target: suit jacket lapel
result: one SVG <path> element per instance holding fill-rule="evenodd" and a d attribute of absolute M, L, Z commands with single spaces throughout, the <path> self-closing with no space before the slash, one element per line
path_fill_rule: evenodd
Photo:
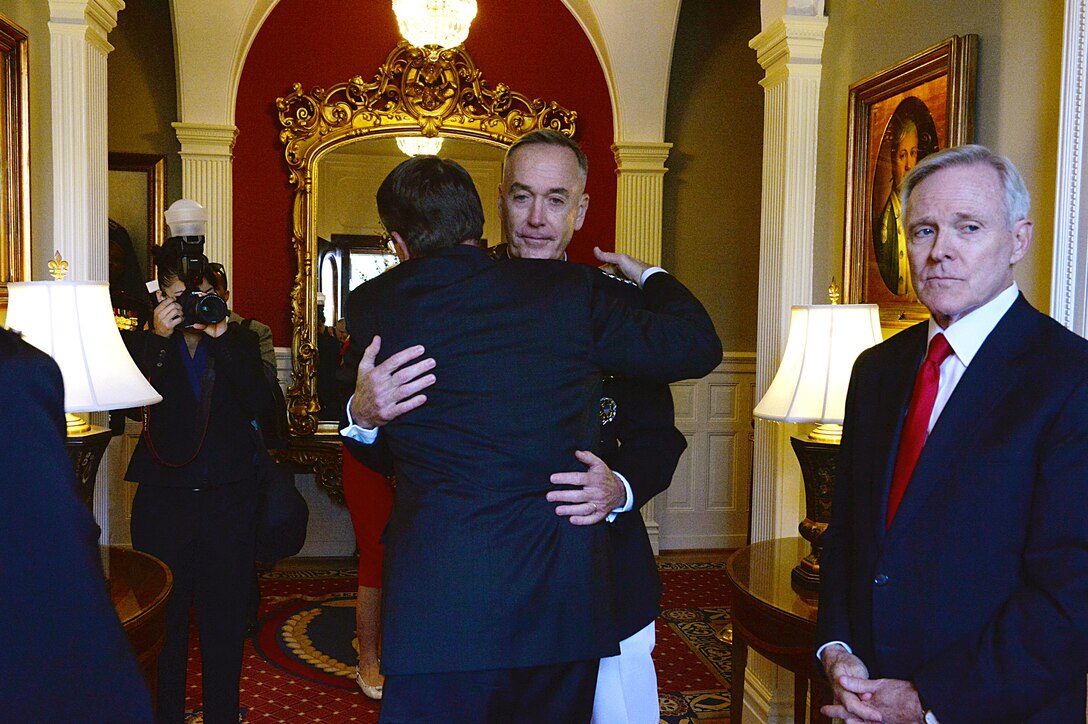
<path fill-rule="evenodd" d="M 915 338 L 903 347 L 898 356 L 881 370 L 881 379 L 877 388 L 888 402 L 878 405 L 880 412 L 876 419 L 871 437 L 879 445 L 882 440 L 888 448 L 872 450 L 872 462 L 871 479 L 880 482 L 881 490 L 872 496 L 873 505 L 878 507 L 871 516 L 874 540 L 882 540 L 885 534 L 885 522 L 888 496 L 901 432 L 912 393 L 915 377 L 926 351 L 927 323 L 922 323 L 899 334 Z"/>
<path fill-rule="evenodd" d="M 954 475 L 959 464 L 973 447 L 974 440 L 985 428 L 979 422 L 988 418 L 1008 390 L 1019 383 L 1019 377 L 1027 372 L 1022 360 L 1031 347 L 1030 341 L 1037 327 L 1039 316 L 1021 295 L 988 337 L 958 383 L 925 443 L 910 483 L 897 511 L 889 537 L 910 529 L 912 519 L 919 514 L 929 496 L 942 482 Z M 1000 387 L 994 384 L 995 379 L 1003 382 Z"/>

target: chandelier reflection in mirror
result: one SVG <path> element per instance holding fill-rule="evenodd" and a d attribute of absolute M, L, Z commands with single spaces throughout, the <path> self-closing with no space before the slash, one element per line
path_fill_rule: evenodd
<path fill-rule="evenodd" d="M 435 46 L 442 48 L 452 48 L 461 45 L 467 38 L 470 26 L 477 13 L 477 0 L 393 0 L 392 5 L 402 37 L 416 47 Z"/>
<path fill-rule="evenodd" d="M 443 138 L 437 136 L 433 137 L 413 136 L 396 136 L 396 142 L 397 146 L 400 151 L 408 156 L 412 157 L 420 155 L 437 155 L 443 146 Z"/>

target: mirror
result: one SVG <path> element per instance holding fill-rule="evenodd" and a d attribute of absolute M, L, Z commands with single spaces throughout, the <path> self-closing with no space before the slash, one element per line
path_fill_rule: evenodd
<path fill-rule="evenodd" d="M 404 157 L 393 145 L 396 135 L 443 137 L 452 150 L 440 152 L 463 162 L 475 179 L 489 220 L 484 232 L 494 244 L 500 237 L 497 216 L 498 165 L 504 149 L 522 135 L 539 128 L 550 128 L 573 137 L 577 114 L 553 102 L 530 98 L 500 83 L 491 89 L 463 47 L 442 50 L 436 47 L 417 48 L 401 40 L 370 82 L 357 76 L 344 83 L 305 92 L 298 83 L 276 102 L 289 181 L 294 190 L 292 239 L 297 271 L 291 294 L 293 377 L 287 396 L 292 445 L 279 458 L 315 467 L 318 482 L 339 499 L 340 447 L 334 421 L 340 414 L 324 412 L 318 392 L 319 336 L 329 321 L 339 315 L 345 292 L 357 279 L 383 270 L 388 263 L 374 206 L 374 191 L 387 172 Z M 319 314 L 318 293 L 324 304 Z"/>
<path fill-rule="evenodd" d="M 333 432 L 346 401 L 339 396 L 334 378 L 347 342 L 341 321 L 348 294 L 360 284 L 394 266 L 398 261 L 378 218 L 375 200 L 377 188 L 388 173 L 407 157 L 398 149 L 395 138 L 381 137 L 344 142 L 317 160 L 312 191 L 315 208 L 314 224 L 317 241 L 315 263 L 317 294 L 314 323 L 317 330 L 316 392 L 320 409 L 317 413 L 319 433 L 332 424 Z M 439 156 L 455 160 L 471 173 L 485 211 L 484 242 L 493 244 L 498 242 L 501 233 L 498 215 L 498 188 L 504 151 L 502 147 L 473 140 L 452 138 L 444 140 Z"/>

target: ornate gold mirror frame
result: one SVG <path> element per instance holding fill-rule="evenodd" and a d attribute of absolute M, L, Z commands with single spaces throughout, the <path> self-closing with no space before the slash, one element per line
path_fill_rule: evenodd
<path fill-rule="evenodd" d="M 522 135 L 539 128 L 549 128 L 573 137 L 577 114 L 553 102 L 530 98 L 500 83 L 492 90 L 463 47 L 442 50 L 436 47 L 417 48 L 401 40 L 369 83 L 358 76 L 327 89 L 318 87 L 306 93 L 297 82 L 289 94 L 276 100 L 290 184 L 294 187 L 292 242 L 298 266 L 291 293 L 293 375 L 286 395 L 292 446 L 278 457 L 315 468 L 318 483 L 340 502 L 340 444 L 334 428 L 319 427 L 316 388 L 317 281 L 315 270 L 317 243 L 314 186 L 318 160 L 337 146 L 363 138 L 414 135 L 460 138 L 506 147 Z"/>

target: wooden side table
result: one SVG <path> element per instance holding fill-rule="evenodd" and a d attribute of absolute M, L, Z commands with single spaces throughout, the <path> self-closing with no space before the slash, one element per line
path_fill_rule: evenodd
<path fill-rule="evenodd" d="M 157 658 L 165 641 L 166 607 L 169 593 L 172 587 L 172 575 L 168 567 L 154 556 L 132 549 L 110 546 L 108 550 L 108 571 L 110 595 L 124 630 L 133 648 L 139 666 L 145 678 L 154 704 L 157 690 Z"/>
<path fill-rule="evenodd" d="M 815 656 L 815 626 L 818 603 L 815 593 L 793 588 L 790 571 L 809 550 L 809 544 L 801 537 L 760 542 L 739 549 L 727 560 L 727 578 L 732 594 L 732 617 L 733 721 L 742 721 L 744 681 L 748 646 L 777 665 L 794 673 L 794 722 L 804 724 L 808 697 L 811 691 L 812 703 L 809 723 L 831 722 L 819 712 L 820 706 L 831 702 L 831 693 Z"/>

